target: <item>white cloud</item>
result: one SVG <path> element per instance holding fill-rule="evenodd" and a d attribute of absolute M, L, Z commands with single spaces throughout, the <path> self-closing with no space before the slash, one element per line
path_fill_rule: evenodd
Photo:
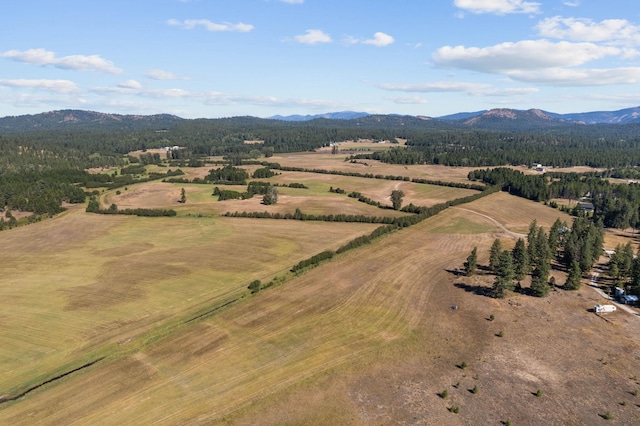
<path fill-rule="evenodd" d="M 500 15 L 508 14 L 533 13 L 539 13 L 541 4 L 537 2 L 531 2 L 520 0 L 454 0 L 454 5 L 459 8 L 475 14 L 483 14 L 488 13 Z"/>
<path fill-rule="evenodd" d="M 583 86 L 600 86 L 622 84 L 636 84 L 640 83 L 640 67 L 624 67 L 620 68 L 598 69 L 582 69 L 554 68 L 533 71 L 525 70 L 509 71 L 508 76 L 515 80 L 532 83 L 545 84 L 545 85 L 565 87 L 570 86 L 578 87 Z"/>
<path fill-rule="evenodd" d="M 25 88 L 39 90 L 43 90 L 63 94 L 75 93 L 79 91 L 75 83 L 68 80 L 57 80 L 35 79 L 0 79 L 0 86 L 15 88 Z"/>
<path fill-rule="evenodd" d="M 141 84 L 135 80 L 128 80 L 128 81 L 118 84 L 118 87 L 128 89 L 132 89 L 137 90 L 142 88 Z"/>
<path fill-rule="evenodd" d="M 488 87 L 488 85 L 483 84 L 460 82 L 432 82 L 434 83 L 412 84 L 393 84 L 385 83 L 378 86 L 381 88 L 387 90 L 409 92 L 419 92 L 423 93 L 440 92 L 469 92 L 479 90 L 479 89 Z"/>
<path fill-rule="evenodd" d="M 490 73 L 505 73 L 515 70 L 533 70 L 557 67 L 569 67 L 582 65 L 587 62 L 610 56 L 630 57 L 634 52 L 614 47 L 602 46 L 591 43 L 552 42 L 545 40 L 525 40 L 514 43 L 508 42 L 484 48 L 457 46 L 445 46 L 439 49 L 434 53 L 433 58 L 437 65 Z"/>
<path fill-rule="evenodd" d="M 489 84 L 461 82 L 432 82 L 434 83 L 412 84 L 389 84 L 387 83 L 379 85 L 379 87 L 386 90 L 407 92 L 412 93 L 442 93 L 446 92 L 463 93 L 474 96 L 508 96 L 525 95 L 535 93 L 540 90 L 536 88 L 494 88 Z"/>
<path fill-rule="evenodd" d="M 43 66 L 50 65 L 62 69 L 70 69 L 80 71 L 99 71 L 114 74 L 119 74 L 123 71 L 116 67 L 113 63 L 102 58 L 98 55 L 73 55 L 61 57 L 56 57 L 55 53 L 41 48 L 36 49 L 31 49 L 24 51 L 10 50 L 1 54 L 0 57 L 8 58 L 20 62 Z"/>
<path fill-rule="evenodd" d="M 361 44 L 365 44 L 372 45 L 378 47 L 382 47 L 387 46 L 394 43 L 395 39 L 391 36 L 385 33 L 381 32 L 376 32 L 373 38 L 369 39 L 361 39 L 356 37 L 350 36 L 345 36 L 343 42 L 348 45 Z"/>
<path fill-rule="evenodd" d="M 536 27 L 541 36 L 545 37 L 575 41 L 598 42 L 614 42 L 622 44 L 640 44 L 640 27 L 635 25 L 624 19 L 609 19 L 597 22 L 590 19 L 570 18 L 564 18 L 556 15 L 555 17 L 547 18 L 538 23 Z"/>
<path fill-rule="evenodd" d="M 394 38 L 391 36 L 382 32 L 376 32 L 373 39 L 364 40 L 362 44 L 374 45 L 372 46 L 382 47 L 390 45 L 394 42 Z"/>
<path fill-rule="evenodd" d="M 394 103 L 406 105 L 419 105 L 428 103 L 428 101 L 420 96 L 416 95 L 412 96 L 407 96 L 389 97 L 388 99 L 394 102 Z"/>
<path fill-rule="evenodd" d="M 207 31 L 214 32 L 248 32 L 254 29 L 254 26 L 250 24 L 238 23 L 234 24 L 226 22 L 220 23 L 215 23 L 206 19 L 189 19 L 182 21 L 171 19 L 166 22 L 171 26 L 177 26 L 189 30 L 195 29 L 196 27 L 203 26 Z"/>
<path fill-rule="evenodd" d="M 293 4 L 303 4 L 304 2 L 304 0 L 278 0 L 284 3 Z"/>
<path fill-rule="evenodd" d="M 581 4 L 579 0 L 575 0 L 577 1 L 565 1 L 562 3 L 566 6 L 571 7 L 577 7 Z"/>
<path fill-rule="evenodd" d="M 332 41 L 331 37 L 327 34 L 320 30 L 314 29 L 308 29 L 304 35 L 298 35 L 294 37 L 294 40 L 300 43 L 307 44 L 329 43 Z"/>
<path fill-rule="evenodd" d="M 174 73 L 163 70 L 155 69 L 147 72 L 145 75 L 147 77 L 154 80 L 185 80 L 185 78 L 181 77 Z"/>

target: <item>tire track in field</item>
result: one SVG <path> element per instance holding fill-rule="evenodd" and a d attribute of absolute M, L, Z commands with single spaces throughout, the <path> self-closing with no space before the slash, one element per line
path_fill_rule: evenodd
<path fill-rule="evenodd" d="M 367 341 L 375 340 L 383 332 L 389 332 L 397 338 L 405 331 L 416 326 L 424 316 L 430 294 L 443 272 L 437 273 L 433 282 L 424 285 L 434 268 L 418 268 L 426 251 L 415 251 L 401 262 L 382 268 L 385 272 L 383 276 L 379 276 L 380 268 L 372 269 L 371 274 L 375 278 L 357 288 L 329 310 L 310 317 L 301 322 L 296 322 L 295 328 L 304 329 L 311 324 L 316 324 L 314 338 L 320 344 L 301 347 L 292 352 L 282 353 L 258 367 L 216 383 L 216 387 L 223 387 L 231 391 L 227 396 L 233 399 L 233 403 L 224 405 L 237 407 L 265 394 L 265 388 L 237 397 L 233 397 L 233 389 L 242 389 L 242 384 L 258 376 L 270 394 L 322 371 L 328 370 L 378 348 L 378 345 L 366 345 Z M 269 315 L 276 315 L 269 322 L 260 325 L 234 344 L 225 348 L 225 357 L 234 357 L 233 352 L 241 350 L 258 339 L 263 341 L 275 338 L 287 332 L 289 327 L 284 328 L 289 307 L 281 307 L 270 310 Z M 354 329 L 338 336 L 333 335 L 333 324 L 358 323 L 358 319 L 377 299 L 382 299 L 384 308 L 374 322 L 365 330 Z M 400 284 L 393 299 L 380 297 L 380 290 L 385 288 L 387 277 L 401 277 L 404 268 L 418 279 L 408 280 L 397 279 Z M 431 239 L 429 250 L 441 250 L 443 242 L 454 250 L 461 243 L 450 244 L 451 240 L 444 238 Z M 204 360 L 181 371 L 185 376 L 194 374 L 211 361 Z M 218 411 L 214 407 L 212 416 L 219 416 L 232 409 Z M 444 259 L 438 262 L 436 268 L 440 268 L 451 260 Z M 290 365 L 286 369 L 287 373 L 284 378 L 282 363 Z M 304 286 L 304 280 L 294 285 Z M 295 304 L 295 300 L 282 303 Z M 290 374 L 291 370 L 297 370 L 297 374 Z M 324 274 L 319 267 L 317 274 Z M 336 265 L 332 263 L 327 268 Z M 321 286 L 317 291 L 323 291 Z"/>
<path fill-rule="evenodd" d="M 457 207 L 452 207 L 453 209 L 460 210 L 475 214 L 485 218 L 493 223 L 500 228 L 502 232 L 506 234 L 513 239 L 524 238 L 526 239 L 527 235 L 525 234 L 518 233 L 511 231 L 496 219 L 494 217 L 472 210 L 455 206 Z"/>

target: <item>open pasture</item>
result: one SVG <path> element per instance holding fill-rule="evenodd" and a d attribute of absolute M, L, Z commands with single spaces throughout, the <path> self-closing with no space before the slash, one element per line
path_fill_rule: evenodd
<path fill-rule="evenodd" d="M 4 249 L 4 259 L 0 267 L 0 323 L 4 332 L 0 335 L 0 394 L 8 394 L 48 378 L 53 373 L 66 366 L 77 366 L 78 360 L 102 351 L 107 346 L 127 341 L 158 326 L 160 322 L 173 320 L 246 293 L 247 284 L 256 278 L 266 282 L 276 275 L 285 274 L 292 265 L 326 249 L 335 249 L 356 237 L 371 232 L 376 225 L 314 222 L 183 217 L 173 218 L 149 218 L 88 214 L 80 208 L 74 208 L 55 219 L 0 233 L 0 243 Z"/>
<path fill-rule="evenodd" d="M 424 424 L 498 424 L 508 419 L 520 425 L 536 420 L 545 424 L 594 424 L 608 411 L 625 425 L 640 422 L 633 390 L 639 386 L 633 378 L 638 372 L 634 354 L 640 352 L 636 318 L 619 312 L 605 320 L 586 310 L 602 299 L 588 287 L 577 293 L 554 292 L 544 300 L 513 294 L 503 301 L 476 294 L 475 288 L 489 287 L 493 276 L 457 277 L 448 271 L 461 264 L 471 249 L 478 245 L 483 263 L 493 239 L 527 226 L 535 217 L 542 226 L 553 222 L 544 212 L 560 213 L 542 205 L 500 193 L 444 212 L 411 228 L 401 230 L 353 252 L 349 252 L 278 287 L 260 293 L 213 316 L 198 321 L 169 335 L 34 392 L 24 399 L 0 409 L 0 416 L 11 424 L 55 423 L 160 424 L 378 424 L 401 423 Z M 488 205 L 504 206 L 512 202 L 517 207 L 484 215 Z M 447 411 L 450 406 L 460 406 L 460 415 Z M 475 385 L 481 390 L 477 395 L 470 391 Z M 457 367 L 463 360 L 469 366 L 465 369 Z M 488 314 L 495 314 L 495 321 L 487 321 Z M 448 389 L 447 399 L 438 395 Z"/>

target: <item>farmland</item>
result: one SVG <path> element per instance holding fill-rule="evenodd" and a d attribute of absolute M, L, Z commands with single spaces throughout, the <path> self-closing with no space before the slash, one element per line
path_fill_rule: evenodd
<path fill-rule="evenodd" d="M 462 277 L 451 272 L 478 246 L 480 264 L 487 264 L 490 244 L 498 237 L 508 249 L 533 221 L 548 229 L 557 218 L 571 222 L 568 214 L 501 192 L 447 210 L 408 228 L 400 229 L 296 276 L 288 270 L 296 263 L 325 250 L 335 250 L 359 236 L 370 234 L 378 225 L 371 224 L 222 217 L 224 213 L 238 211 L 294 212 L 400 217 L 408 214 L 363 203 L 342 194 L 329 193 L 330 187 L 356 191 L 387 206 L 392 189 L 405 192 L 404 204 L 430 206 L 479 192 L 469 189 L 339 175 L 284 171 L 268 181 L 281 184 L 302 183 L 309 189 L 280 187 L 279 203 L 265 207 L 259 199 L 215 201 L 211 185 L 148 182 L 100 195 L 105 207 L 114 202 L 121 208 L 174 208 L 178 217 L 149 218 L 86 213 L 80 205 L 50 220 L 0 233 L 4 256 L 1 271 L 0 396 L 11 397 L 77 368 L 85 367 L 0 406 L 1 424 L 214 424 L 499 424 L 509 419 L 516 424 L 591 424 L 603 421 L 606 412 L 620 425 L 640 422 L 639 398 L 632 393 L 640 388 L 638 317 L 619 312 L 603 319 L 586 310 L 604 299 L 586 285 L 578 292 L 555 291 L 541 299 L 514 293 L 502 301 L 484 296 L 478 290 L 491 287 L 491 273 Z M 322 150 L 315 153 L 291 154 L 269 159 L 284 166 L 363 172 L 464 183 L 469 169 L 432 166 L 397 166 L 367 160 L 368 165 L 352 163 Z M 246 288 L 253 279 L 267 282 L 276 278 L 277 284 L 252 296 Z M 605 247 L 630 237 L 610 232 Z M 188 177 L 203 176 L 204 169 L 185 169 Z M 562 284 L 567 273 L 556 269 L 551 274 Z M 185 187 L 187 203 L 176 203 Z"/>

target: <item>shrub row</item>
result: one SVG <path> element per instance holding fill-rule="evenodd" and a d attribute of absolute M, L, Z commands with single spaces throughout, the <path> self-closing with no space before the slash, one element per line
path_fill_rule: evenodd
<path fill-rule="evenodd" d="M 317 169 L 310 169 L 298 167 L 281 166 L 279 163 L 261 163 L 272 169 L 284 171 L 303 172 L 310 173 L 327 174 L 344 176 L 365 178 L 391 180 L 399 180 L 416 183 L 459 188 L 471 189 L 480 191 L 484 190 L 487 186 L 476 184 L 469 184 L 458 182 L 451 182 L 416 178 L 412 178 L 405 176 L 386 175 L 366 173 L 352 172 L 335 170 Z"/>

